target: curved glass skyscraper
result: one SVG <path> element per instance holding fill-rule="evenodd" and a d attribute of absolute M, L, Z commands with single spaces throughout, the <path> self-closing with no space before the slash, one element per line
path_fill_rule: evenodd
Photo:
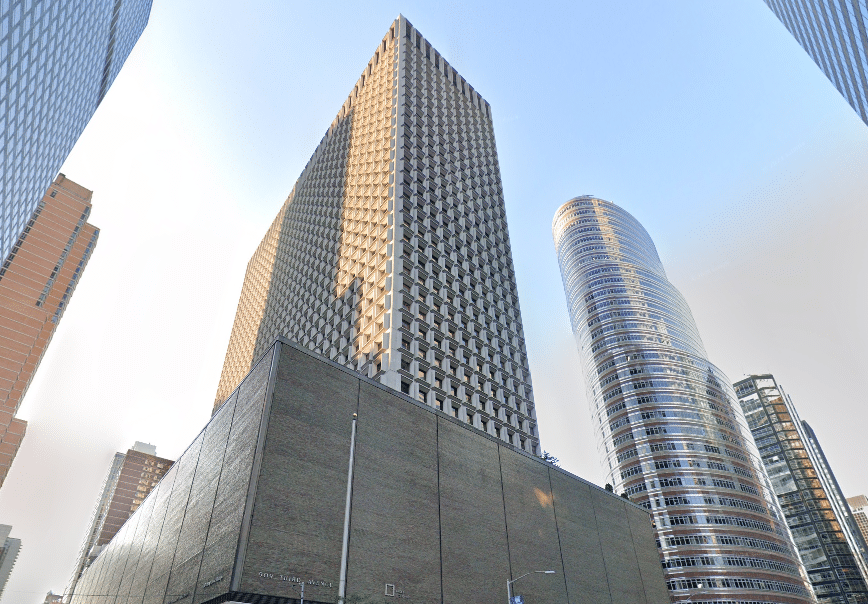
<path fill-rule="evenodd" d="M 651 511 L 658 534 L 661 558 L 673 602 L 745 604 L 814 602 L 792 543 L 729 379 L 709 361 L 687 303 L 667 278 L 651 237 L 634 217 L 611 202 L 584 195 L 569 201 L 555 213 L 553 233 L 575 338 L 580 354 L 599 447 L 608 478 L 618 491 Z"/>

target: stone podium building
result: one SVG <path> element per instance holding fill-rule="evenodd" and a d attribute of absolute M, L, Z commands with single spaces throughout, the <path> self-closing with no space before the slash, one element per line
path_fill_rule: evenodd
<path fill-rule="evenodd" d="M 286 604 L 298 602 L 301 582 L 305 584 L 305 603 L 337 602 L 341 563 L 353 413 L 358 415 L 354 454 L 346 579 L 348 602 L 378 602 L 499 604 L 506 599 L 506 581 L 533 570 L 555 570 L 556 575 L 530 575 L 514 586 L 528 604 L 559 603 L 663 604 L 669 601 L 649 515 L 644 509 L 586 482 L 490 434 L 282 338 L 269 349 L 135 513 L 83 575 L 71 600 L 75 604 L 114 602 L 176 604 L 231 602 Z"/>

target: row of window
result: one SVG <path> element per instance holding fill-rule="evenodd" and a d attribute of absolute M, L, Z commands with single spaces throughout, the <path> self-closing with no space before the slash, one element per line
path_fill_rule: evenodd
<path fill-rule="evenodd" d="M 749 463 L 747 457 L 739 452 L 709 444 L 698 445 L 697 443 L 686 441 L 666 441 L 647 444 L 641 443 L 626 451 L 622 451 L 616 456 L 619 463 L 624 460 L 638 455 L 637 447 L 645 454 L 663 451 L 702 451 L 719 455 L 724 454 L 743 463 Z M 716 469 L 724 471 L 731 471 L 742 476 L 753 477 L 753 473 L 734 464 L 731 469 L 725 464 L 706 458 L 706 464 L 709 469 Z M 686 460 L 687 467 L 703 467 L 695 460 Z"/>
<path fill-rule="evenodd" d="M 720 496 L 716 497 L 708 495 L 669 495 L 662 498 L 665 507 L 680 506 L 691 506 L 689 505 L 701 506 L 716 505 L 739 508 L 755 512 L 761 514 L 769 514 L 768 510 L 763 506 L 753 502 L 729 497 Z M 680 483 L 680 479 L 661 479 L 668 480 L 673 486 Z M 659 506 L 660 499 L 655 499 Z"/>
<path fill-rule="evenodd" d="M 811 596 L 807 589 L 800 585 L 796 585 L 779 581 L 745 578 L 704 577 L 700 578 L 671 579 L 667 581 L 667 588 L 672 591 L 691 589 L 708 589 L 721 588 L 740 589 L 766 591 L 801 595 L 810 598 Z M 738 599 L 738 604 L 742 604 L 742 600 Z"/>
<path fill-rule="evenodd" d="M 661 561 L 661 565 L 665 569 L 694 567 L 699 566 L 726 566 L 747 567 L 780 572 L 799 577 L 799 570 L 795 565 L 783 563 L 775 560 L 741 556 L 726 555 L 722 556 L 697 555 L 695 556 L 684 556 L 665 558 Z"/>
<path fill-rule="evenodd" d="M 686 525 L 700 525 L 704 524 L 715 525 L 728 525 L 759 530 L 766 532 L 783 534 L 782 530 L 775 530 L 770 523 L 753 519 L 738 516 L 690 514 L 683 514 L 681 515 L 667 515 L 665 518 L 665 525 L 671 526 Z M 658 507 L 661 507 L 657 499 Z"/>
<path fill-rule="evenodd" d="M 782 554 L 791 554 L 791 550 L 783 544 L 760 539 L 741 536 L 718 534 L 695 534 L 693 535 L 678 535 L 665 538 L 665 542 L 668 547 L 691 546 L 696 545 L 700 546 L 707 545 L 721 545 L 747 547 L 772 551 Z"/>

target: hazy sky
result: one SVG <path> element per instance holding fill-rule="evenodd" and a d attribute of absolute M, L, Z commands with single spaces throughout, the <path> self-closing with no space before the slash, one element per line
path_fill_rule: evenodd
<path fill-rule="evenodd" d="M 543 447 L 561 458 L 563 467 L 598 484 L 603 480 L 551 237 L 551 219 L 557 207 L 575 195 L 592 194 L 620 204 L 644 224 L 657 246 L 670 278 L 691 306 L 710 358 L 735 381 L 748 373 L 773 372 L 814 428 L 847 496 L 868 492 L 868 475 L 860 455 L 868 417 L 868 396 L 860 380 L 868 366 L 865 261 L 868 256 L 868 129 L 761 0 L 577 2 L 559 4 L 438 2 L 296 3 L 155 0 L 150 24 L 62 171 L 94 193 L 91 222 L 102 229 L 99 243 L 20 410 L 29 430 L 0 496 L 0 522 L 10 524 L 24 545 L 2 604 L 40 603 L 49 589 L 64 590 L 111 456 L 139 440 L 153 443 L 162 457 L 177 458 L 204 425 L 210 413 L 247 261 L 393 19 L 401 12 L 491 104 Z"/>

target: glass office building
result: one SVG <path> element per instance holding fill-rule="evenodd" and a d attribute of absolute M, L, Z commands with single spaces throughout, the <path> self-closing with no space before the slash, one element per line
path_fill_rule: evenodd
<path fill-rule="evenodd" d="M 37 205 L 108 90 L 147 23 L 152 0 L 0 0 L 0 257 L 5 258 L 36 209 Z"/>
<path fill-rule="evenodd" d="M 819 604 L 845 604 L 868 601 L 868 567 L 865 560 L 866 545 L 814 432 L 808 424 L 800 419 L 790 398 L 770 374 L 750 376 L 736 383 L 735 388 L 775 492 L 779 500 Z"/>
<path fill-rule="evenodd" d="M 662 565 L 673 602 L 712 603 L 805 603 L 813 600 L 777 502 L 729 380 L 708 358 L 688 305 L 676 288 L 669 282 L 650 236 L 636 219 L 617 205 L 589 195 L 567 201 L 554 215 L 553 234 L 603 464 L 611 485 L 651 512 L 657 531 Z"/>
<path fill-rule="evenodd" d="M 868 48 L 868 9 L 864 0 L 765 0 L 766 3 L 864 121 L 868 125 L 868 60 L 865 53 Z"/>

